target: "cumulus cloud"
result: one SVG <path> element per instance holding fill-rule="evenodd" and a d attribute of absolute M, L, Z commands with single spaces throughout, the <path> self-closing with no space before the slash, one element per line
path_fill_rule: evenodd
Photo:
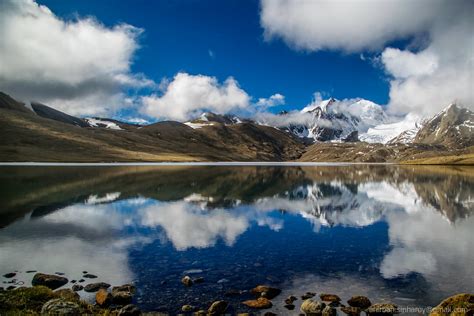
<path fill-rule="evenodd" d="M 256 104 L 257 106 L 266 107 L 271 107 L 285 104 L 285 97 L 281 94 L 277 93 L 267 98 L 259 98 Z"/>
<path fill-rule="evenodd" d="M 130 69 L 134 53 L 139 47 L 137 40 L 142 30 L 127 24 L 120 24 L 113 27 L 106 27 L 92 17 L 82 18 L 78 17 L 72 20 L 65 20 L 58 17 L 45 6 L 38 4 L 32 0 L 7 0 L 0 3 L 0 36 L 1 40 L 0 51 L 0 89 L 24 101 L 34 100 L 42 102 L 74 115 L 100 115 L 110 113 L 126 105 L 124 88 L 140 88 L 154 84 L 142 74 L 133 74 Z"/>
<path fill-rule="evenodd" d="M 231 77 L 227 78 L 223 83 L 219 83 L 218 78 L 202 75 L 192 75 L 182 72 L 175 75 L 172 81 L 167 81 L 162 85 L 163 91 L 162 95 L 153 94 L 153 95 L 142 97 L 143 108 L 142 109 L 143 113 L 155 118 L 164 118 L 183 121 L 197 116 L 204 111 L 210 111 L 222 114 L 234 110 L 247 108 L 250 104 L 250 96 L 241 88 L 236 80 Z"/>
<path fill-rule="evenodd" d="M 370 0 L 346 1 L 338 0 L 334 1 L 324 0 L 313 1 L 299 0 L 261 0 L 261 22 L 266 39 L 280 38 L 293 48 L 307 51 L 336 50 L 351 53 L 369 51 L 383 51 L 379 59 L 380 63 L 390 77 L 390 97 L 389 108 L 395 112 L 415 112 L 425 114 L 433 114 L 454 101 L 473 109 L 474 99 L 473 84 L 474 36 L 472 30 L 474 26 L 473 18 L 474 6 L 473 1 L 463 0 L 376 1 Z M 384 47 L 396 40 L 412 40 L 404 49 Z"/>

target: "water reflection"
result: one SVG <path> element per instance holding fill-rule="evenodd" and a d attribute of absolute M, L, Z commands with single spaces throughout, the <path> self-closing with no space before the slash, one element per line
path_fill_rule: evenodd
<path fill-rule="evenodd" d="M 442 298 L 457 292 L 474 290 L 474 233 L 472 229 L 474 222 L 474 173 L 472 168 L 371 166 L 293 167 L 153 167 L 59 168 L 45 167 L 1 168 L 0 185 L 1 218 L 0 223 L 0 272 L 35 270 L 52 273 L 58 271 L 66 273 L 70 279 L 79 278 L 84 270 L 98 274 L 101 280 L 115 284 L 135 281 L 139 290 L 138 303 L 150 310 L 171 302 L 171 310 L 183 304 L 195 302 L 201 304 L 220 297 L 230 288 L 248 289 L 258 283 L 273 283 L 283 287 L 288 294 L 299 294 L 311 290 L 322 292 L 334 291 L 347 300 L 352 294 L 367 294 L 375 299 L 396 301 L 400 304 L 434 304 Z M 184 289 L 179 283 L 180 277 L 185 270 L 202 274 L 207 280 L 200 288 Z M 242 310 L 235 297 L 234 308 Z M 20 277 L 29 282 L 28 275 L 22 273 Z"/>

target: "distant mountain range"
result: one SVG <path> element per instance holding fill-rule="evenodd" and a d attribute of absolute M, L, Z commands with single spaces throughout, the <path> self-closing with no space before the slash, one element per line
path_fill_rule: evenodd
<path fill-rule="evenodd" d="M 210 113 L 204 113 L 195 119 L 184 123 L 167 121 L 144 125 L 132 124 L 112 119 L 95 117 L 83 118 L 74 117 L 43 104 L 33 102 L 27 106 L 0 92 L 0 161 L 230 161 L 337 161 L 360 162 L 391 162 L 408 161 L 432 163 L 474 163 L 474 112 L 451 104 L 432 118 L 422 118 L 411 114 L 404 117 L 395 117 L 386 113 L 383 107 L 367 100 L 361 99 L 340 101 L 332 98 L 311 105 L 300 111 L 283 112 L 271 119 L 257 117 L 253 119 Z"/>

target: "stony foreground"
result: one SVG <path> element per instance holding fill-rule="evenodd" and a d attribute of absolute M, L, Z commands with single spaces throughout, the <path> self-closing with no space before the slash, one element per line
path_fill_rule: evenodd
<path fill-rule="evenodd" d="M 169 315 L 162 312 L 143 312 L 136 306 L 132 304 L 135 287 L 131 284 L 115 286 L 102 282 L 85 282 L 85 279 L 69 281 L 65 276 L 36 273 L 32 280 L 32 287 L 20 287 L 10 286 L 6 289 L 0 286 L 0 315 L 122 315 Z M 215 300 L 206 310 L 190 305 L 183 305 L 181 309 L 183 315 L 215 315 L 234 314 L 243 316 L 257 314 L 270 316 L 275 314 L 271 312 L 261 312 L 272 307 L 275 300 L 284 301 L 286 310 L 282 315 L 296 315 L 329 316 L 342 315 L 357 316 L 364 313 L 369 316 L 378 315 L 392 315 L 405 312 L 394 304 L 388 303 L 373 303 L 368 297 L 357 295 L 348 300 L 346 305 L 337 294 L 331 294 L 307 292 L 299 297 L 292 295 L 286 298 L 279 298 L 281 290 L 272 286 L 260 285 L 248 291 L 256 298 L 243 301 L 242 305 L 254 310 L 256 313 L 242 313 L 234 312 L 229 309 L 229 303 L 224 300 Z M 444 300 L 430 312 L 429 316 L 468 315 L 474 315 L 474 294 L 458 294 Z M 96 294 L 94 305 L 82 299 L 77 291 L 83 291 Z M 186 275 L 182 280 L 183 286 L 192 286 L 197 283 L 204 282 L 204 278 L 192 279 Z M 92 281 L 97 277 L 85 271 L 84 277 Z M 302 301 L 300 311 L 295 310 L 294 302 L 298 300 Z M 14 281 L 15 273 L 8 273 L 3 276 Z M 73 284 L 71 288 L 63 288 L 68 283 Z"/>

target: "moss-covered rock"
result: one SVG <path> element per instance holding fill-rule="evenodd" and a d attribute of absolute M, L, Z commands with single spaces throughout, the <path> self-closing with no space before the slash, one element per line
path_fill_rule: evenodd
<path fill-rule="evenodd" d="M 444 300 L 437 306 L 431 311 L 430 316 L 451 316 L 474 315 L 474 294 L 458 294 L 448 298 Z"/>
<path fill-rule="evenodd" d="M 13 290 L 0 292 L 0 314 L 15 314 L 15 312 L 19 313 L 21 311 L 25 313 L 39 313 L 43 305 L 50 300 L 58 297 L 52 290 L 44 286 L 35 286 L 29 288 L 25 287 L 21 287 Z"/>

